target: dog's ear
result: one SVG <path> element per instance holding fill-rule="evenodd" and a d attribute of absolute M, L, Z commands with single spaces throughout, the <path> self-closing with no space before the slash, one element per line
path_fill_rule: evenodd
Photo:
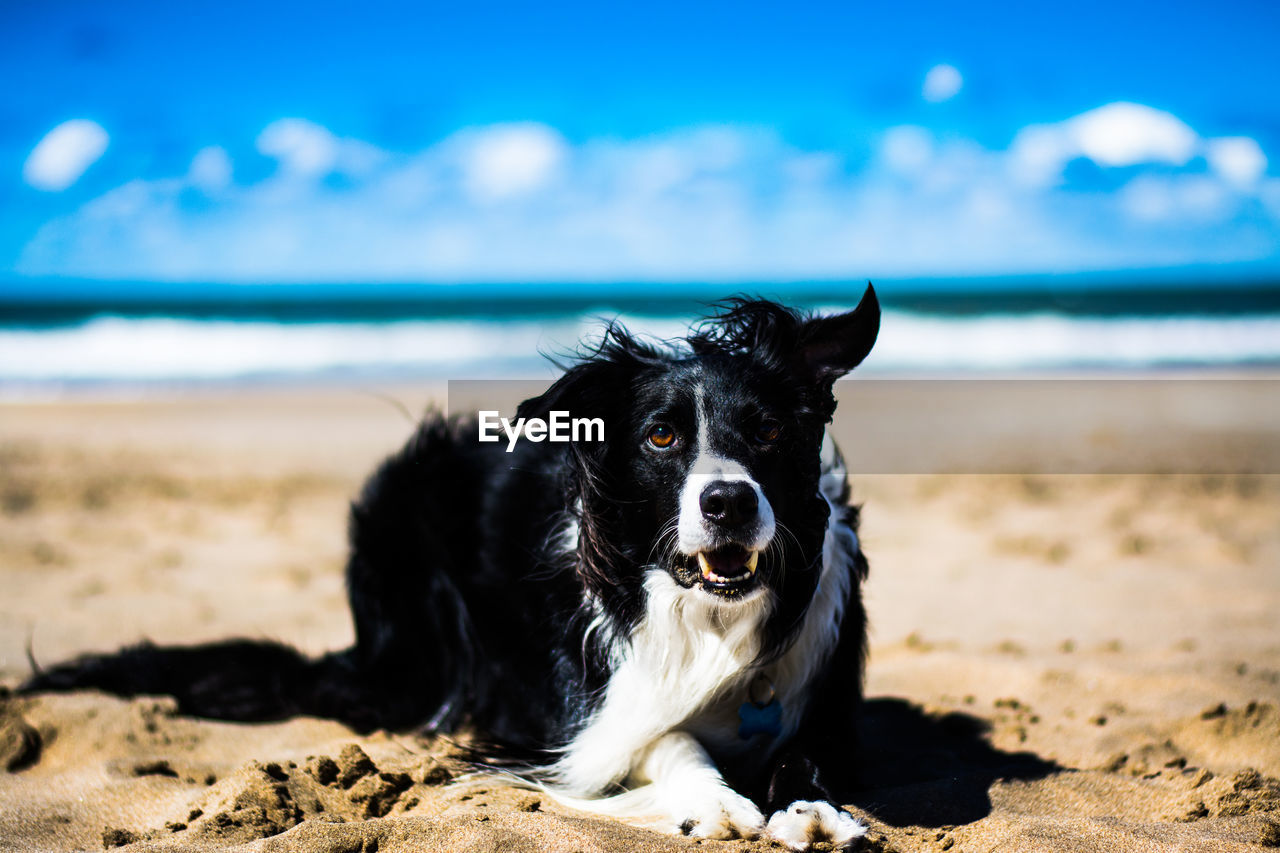
<path fill-rule="evenodd" d="M 615 321 L 607 325 L 600 340 L 576 358 L 576 363 L 571 366 L 540 396 L 525 401 L 518 406 L 517 417 L 545 417 L 552 410 L 570 410 L 575 416 L 607 417 L 617 410 L 620 399 L 628 396 L 632 379 L 643 366 L 664 360 L 664 356 L 651 345 L 630 334 L 622 325 Z M 606 418 L 606 432 L 612 423 Z"/>
<path fill-rule="evenodd" d="M 587 361 L 570 368 L 541 395 L 523 401 L 517 409 L 516 418 L 546 418 L 551 411 L 569 411 L 576 417 L 603 417 L 612 406 L 614 396 L 617 392 L 622 367 L 609 362 Z M 612 424 L 606 419 L 606 430 Z"/>
<path fill-rule="evenodd" d="M 861 363 L 871 351 L 878 334 L 881 310 L 874 288 L 869 284 L 857 307 L 848 313 L 826 317 L 818 317 L 806 322 L 800 332 L 796 356 L 797 368 L 804 374 L 823 384 L 832 382 L 850 371 Z"/>
<path fill-rule="evenodd" d="M 551 411 L 569 411 L 574 417 L 601 418 L 604 423 L 606 441 L 573 442 L 566 446 L 569 464 L 563 471 L 564 479 L 559 483 L 565 503 L 577 524 L 573 569 L 585 587 L 606 602 L 618 594 L 617 583 L 632 562 L 619 548 L 619 518 L 621 503 L 615 494 L 620 484 L 613 480 L 608 462 L 610 444 L 607 440 L 611 429 L 625 428 L 619 420 L 637 366 L 623 358 L 593 358 L 573 366 L 542 395 L 519 405 L 517 416 L 546 418 Z"/>

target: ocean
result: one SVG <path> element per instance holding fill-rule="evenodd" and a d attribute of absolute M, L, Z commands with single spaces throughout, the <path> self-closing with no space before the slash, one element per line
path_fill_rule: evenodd
<path fill-rule="evenodd" d="M 113 386 L 131 387 L 366 379 L 542 378 L 551 376 L 580 343 L 598 335 L 604 322 L 616 318 L 632 329 L 662 339 L 678 338 L 716 299 L 735 293 L 764 294 L 808 310 L 839 311 L 855 305 L 866 283 L 704 285 L 684 284 L 414 286 L 404 285 L 201 285 L 133 284 L 108 287 L 96 282 L 48 289 L 29 282 L 0 288 L 0 390 L 15 391 Z M 1089 283 L 1060 286 L 991 282 L 877 284 L 884 312 L 879 343 L 859 373 L 864 376 L 1002 374 L 1037 372 L 1280 366 L 1280 286 L 1103 286 Z"/>

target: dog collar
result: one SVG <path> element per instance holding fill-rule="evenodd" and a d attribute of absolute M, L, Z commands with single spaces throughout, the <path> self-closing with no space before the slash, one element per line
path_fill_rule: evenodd
<path fill-rule="evenodd" d="M 740 705 L 738 712 L 740 722 L 738 731 L 739 739 L 748 740 L 757 734 L 764 734 L 770 737 L 778 737 L 781 733 L 782 704 L 777 699 L 775 687 L 771 679 L 765 673 L 759 672 L 747 686 L 747 701 Z"/>

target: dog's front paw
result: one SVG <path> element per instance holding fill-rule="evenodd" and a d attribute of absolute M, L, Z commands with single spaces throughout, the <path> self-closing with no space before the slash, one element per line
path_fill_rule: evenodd
<path fill-rule="evenodd" d="M 694 837 L 716 839 L 742 838 L 753 839 L 759 836 L 764 827 L 764 817 L 758 808 L 748 799 L 727 788 L 723 787 L 716 791 L 690 798 L 684 805 L 684 818 L 678 825 L 680 833 Z"/>
<path fill-rule="evenodd" d="M 830 842 L 837 850 L 846 847 L 854 840 L 865 835 L 867 831 L 866 825 L 847 813 L 826 802 L 818 801 L 795 801 L 785 810 L 776 811 L 768 821 L 767 832 L 771 838 L 796 851 L 808 851 L 813 844 L 820 842 Z"/>

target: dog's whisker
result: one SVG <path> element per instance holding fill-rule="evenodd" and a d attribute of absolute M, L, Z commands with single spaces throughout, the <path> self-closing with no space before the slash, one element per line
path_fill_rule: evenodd
<path fill-rule="evenodd" d="M 674 559 L 674 555 L 677 545 L 679 518 L 675 517 L 666 523 L 660 531 L 649 552 L 647 559 L 652 561 L 655 554 L 659 556 L 660 562 L 667 563 Z M 664 544 L 670 539 L 671 545 Z"/>

